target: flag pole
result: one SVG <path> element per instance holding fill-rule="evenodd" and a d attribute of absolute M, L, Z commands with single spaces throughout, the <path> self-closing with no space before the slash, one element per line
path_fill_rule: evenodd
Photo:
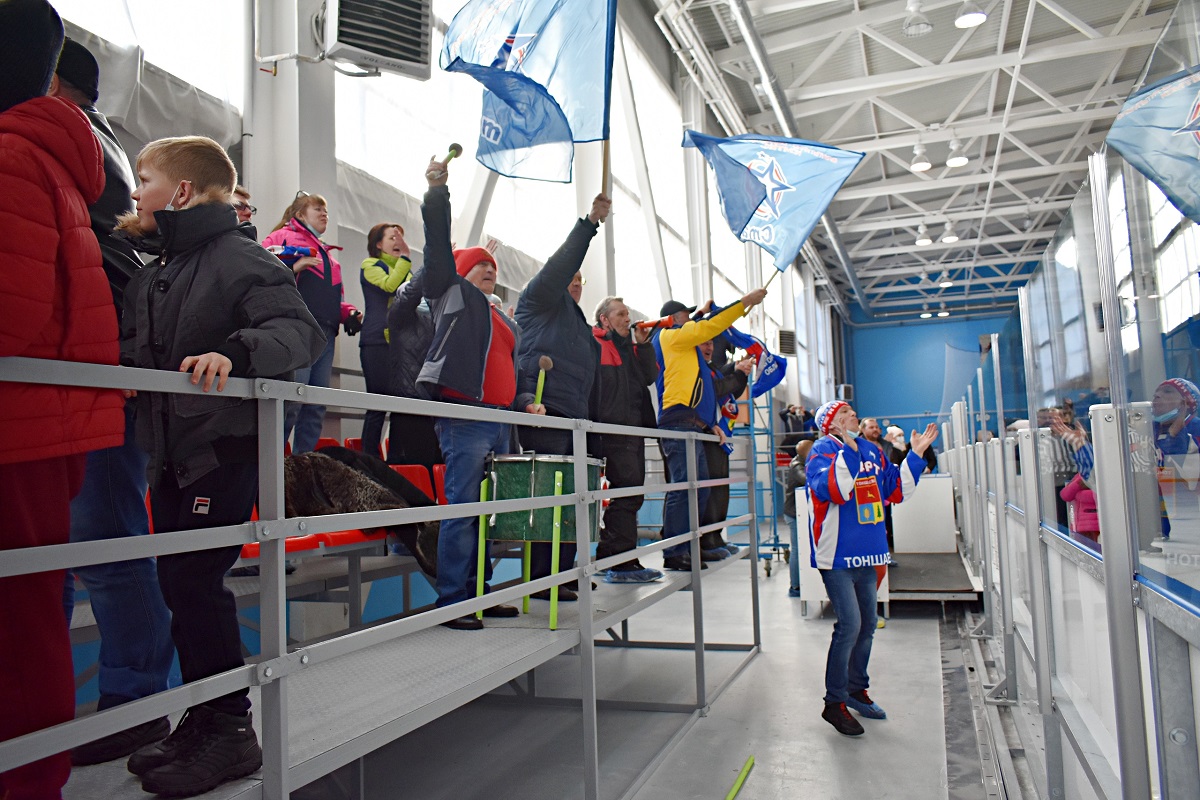
<path fill-rule="evenodd" d="M 610 140 L 607 138 L 603 140 L 602 159 L 602 178 L 601 185 L 603 194 L 611 200 L 612 194 L 611 178 L 610 145 Z"/>
<path fill-rule="evenodd" d="M 768 288 L 772 282 L 778 275 L 783 271 L 776 269 L 773 275 L 771 275 L 763 286 L 764 289 Z"/>

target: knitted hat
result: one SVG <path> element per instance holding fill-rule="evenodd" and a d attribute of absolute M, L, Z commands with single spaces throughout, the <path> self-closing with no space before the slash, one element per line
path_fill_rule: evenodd
<path fill-rule="evenodd" d="M 1200 391 L 1195 384 L 1188 380 L 1181 378 L 1171 378 L 1162 382 L 1159 386 L 1169 385 L 1181 395 L 1188 415 L 1195 414 L 1200 403 Z"/>
<path fill-rule="evenodd" d="M 59 78 L 79 90 L 93 105 L 99 98 L 99 66 L 94 56 L 85 46 L 67 37 L 63 43 L 63 47 L 55 70 Z"/>
<path fill-rule="evenodd" d="M 848 406 L 847 402 L 836 400 L 828 402 L 820 407 L 815 414 L 815 423 L 822 434 L 828 434 L 831 426 L 836 415 L 841 408 Z"/>
<path fill-rule="evenodd" d="M 0 0 L 0 74 L 5 78 L 0 83 L 0 112 L 47 93 L 63 42 L 64 30 L 60 17 L 52 6 L 45 0 Z"/>
<path fill-rule="evenodd" d="M 499 268 L 493 255 L 483 247 L 472 247 L 454 251 L 454 256 L 456 272 L 461 276 L 465 278 L 470 271 L 480 263 L 488 262 Z"/>

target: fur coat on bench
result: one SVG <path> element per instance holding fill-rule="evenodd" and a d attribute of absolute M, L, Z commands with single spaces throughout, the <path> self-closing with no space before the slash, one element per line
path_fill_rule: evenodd
<path fill-rule="evenodd" d="M 339 458 L 331 457 L 330 451 L 346 448 L 325 448 L 319 452 L 312 452 L 286 457 L 284 464 L 286 516 L 293 517 L 397 509 L 433 505 L 421 491 L 381 462 L 382 472 L 349 466 Z M 379 529 L 395 536 L 416 559 L 421 569 L 431 577 L 436 577 L 438 521 L 413 524 L 385 526 Z"/>

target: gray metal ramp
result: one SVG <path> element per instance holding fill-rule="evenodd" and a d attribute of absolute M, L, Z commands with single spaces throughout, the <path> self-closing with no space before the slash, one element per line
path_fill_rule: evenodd
<path fill-rule="evenodd" d="M 900 566 L 889 569 L 890 600 L 953 600 L 970 601 L 978 599 L 980 590 L 968 574 L 961 555 L 956 553 L 897 553 L 896 558 Z"/>

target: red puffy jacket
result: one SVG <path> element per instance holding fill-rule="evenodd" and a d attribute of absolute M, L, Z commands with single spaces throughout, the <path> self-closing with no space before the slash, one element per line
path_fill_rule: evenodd
<path fill-rule="evenodd" d="M 118 333 L 114 305 L 86 206 L 98 198 L 104 186 L 102 150 L 85 115 L 69 101 L 44 96 L 15 106 L 0 114 L 0 213 L 4 228 L 0 248 L 0 355 L 109 364 L 118 363 Z M 123 399 L 120 391 L 0 382 L 0 464 L 44 459 L 122 445 L 124 428 Z"/>

